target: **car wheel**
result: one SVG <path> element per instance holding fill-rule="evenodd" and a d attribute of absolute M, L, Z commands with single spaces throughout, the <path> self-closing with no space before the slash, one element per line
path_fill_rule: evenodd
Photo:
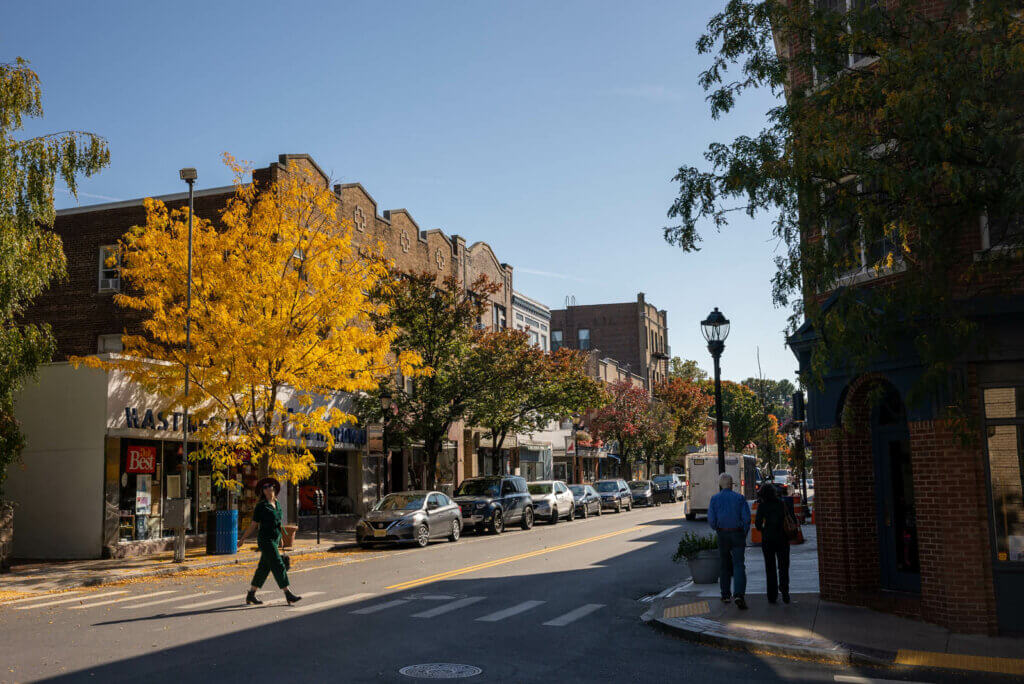
<path fill-rule="evenodd" d="M 589 508 L 585 505 L 582 509 L 582 517 L 584 520 L 588 518 L 589 512 Z"/>
<path fill-rule="evenodd" d="M 428 546 L 430 537 L 428 529 L 426 525 L 421 524 L 417 527 L 415 535 L 415 541 L 416 545 L 422 548 Z"/>
<path fill-rule="evenodd" d="M 502 512 L 499 510 L 495 510 L 493 514 L 492 519 L 489 525 L 490 532 L 494 534 L 501 534 L 504 530 L 504 521 Z"/>
<path fill-rule="evenodd" d="M 627 511 L 631 511 L 633 506 L 632 505 L 632 500 L 629 500 L 626 505 L 626 509 Z"/>
<path fill-rule="evenodd" d="M 549 520 L 549 524 L 553 525 L 559 523 L 559 514 L 557 508 L 553 508 L 552 513 Z"/>
<path fill-rule="evenodd" d="M 570 506 L 569 511 L 567 518 L 568 521 L 571 522 L 575 520 L 575 506 Z"/>
<path fill-rule="evenodd" d="M 615 512 L 617 513 L 621 513 L 622 509 L 621 501 L 617 501 L 616 503 Z"/>
<path fill-rule="evenodd" d="M 527 507 L 524 511 L 521 522 L 521 527 L 523 530 L 527 530 L 531 529 L 534 523 L 534 513 L 532 507 Z"/>
<path fill-rule="evenodd" d="M 696 518 L 696 514 L 694 513 L 687 513 L 685 516 L 686 520 L 690 521 L 694 521 Z"/>
<path fill-rule="evenodd" d="M 459 540 L 461 533 L 460 526 L 458 521 L 452 521 L 451 526 L 451 530 L 448 539 L 451 542 L 455 542 Z"/>
<path fill-rule="evenodd" d="M 599 505 L 597 510 L 597 514 L 598 516 L 602 516 L 603 514 L 603 506 Z"/>
<path fill-rule="evenodd" d="M 359 541 L 358 546 L 362 549 L 369 549 L 372 547 L 371 543 L 363 541 Z"/>

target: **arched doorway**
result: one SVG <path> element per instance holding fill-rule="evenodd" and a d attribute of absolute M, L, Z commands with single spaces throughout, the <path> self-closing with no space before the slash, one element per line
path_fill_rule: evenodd
<path fill-rule="evenodd" d="M 882 589 L 920 593 L 920 570 L 913 476 L 908 428 L 905 408 L 897 390 L 888 384 L 883 397 L 871 412 L 871 429 L 879 544 L 880 576 Z"/>

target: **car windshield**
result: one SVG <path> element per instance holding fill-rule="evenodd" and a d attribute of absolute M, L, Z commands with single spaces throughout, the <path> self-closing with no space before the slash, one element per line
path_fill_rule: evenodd
<path fill-rule="evenodd" d="M 455 492 L 455 496 L 499 496 L 500 481 L 496 479 L 479 479 L 477 480 L 467 480 L 463 482 Z"/>
<path fill-rule="evenodd" d="M 392 510 L 417 510 L 422 508 L 426 495 L 424 494 L 389 494 L 375 506 L 375 510 L 385 511 Z"/>
<path fill-rule="evenodd" d="M 528 486 L 528 490 L 531 495 L 543 495 L 552 493 L 553 484 L 548 483 L 530 483 Z"/>
<path fill-rule="evenodd" d="M 595 484 L 597 491 L 602 492 L 614 492 L 618 490 L 618 486 L 616 482 L 612 481 L 602 481 Z"/>
<path fill-rule="evenodd" d="M 629 487 L 632 489 L 640 489 L 648 487 L 648 481 L 642 481 L 636 480 L 629 483 Z"/>
<path fill-rule="evenodd" d="M 570 485 L 569 488 L 575 496 L 580 496 L 584 495 L 586 491 L 585 486 L 581 485 Z"/>
<path fill-rule="evenodd" d="M 661 483 L 667 483 L 672 481 L 672 477 L 669 475 L 662 475 L 660 476 L 655 476 L 653 479 L 654 482 Z"/>
<path fill-rule="evenodd" d="M 774 471 L 773 472 L 774 476 L 778 477 L 783 476 L 787 476 L 790 472 L 786 470 L 776 470 Z"/>

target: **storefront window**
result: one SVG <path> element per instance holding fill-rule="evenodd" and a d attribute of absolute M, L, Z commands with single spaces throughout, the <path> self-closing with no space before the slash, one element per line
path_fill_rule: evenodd
<path fill-rule="evenodd" d="M 329 454 L 317 454 L 316 470 L 312 476 L 299 484 L 299 515 L 316 515 L 315 490 L 319 488 L 325 493 L 325 509 L 321 514 L 336 514 L 351 513 L 354 508 L 349 494 L 349 452 L 340 451 Z"/>
<path fill-rule="evenodd" d="M 1022 477 L 1022 457 L 1024 453 L 1024 388 L 994 388 L 984 390 L 984 397 L 990 480 L 997 560 L 1003 562 L 1024 562 L 1024 481 Z"/>

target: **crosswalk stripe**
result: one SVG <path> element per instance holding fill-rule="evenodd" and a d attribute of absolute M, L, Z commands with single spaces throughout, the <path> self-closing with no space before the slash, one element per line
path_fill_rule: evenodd
<path fill-rule="evenodd" d="M 124 610 L 129 610 L 147 607 L 154 605 L 186 600 L 203 596 L 207 596 L 220 592 L 216 591 L 210 592 L 201 592 L 194 594 L 161 599 L 154 601 L 150 601 L 142 603 L 123 606 L 120 607 Z"/>
<path fill-rule="evenodd" d="M 544 601 L 530 600 L 509 608 L 486 615 L 477 619 L 477 621 L 494 622 L 525 612 L 545 603 Z"/>
<path fill-rule="evenodd" d="M 553 626 L 558 627 L 567 625 L 583 617 L 604 607 L 604 604 L 586 604 L 578 608 L 550 621 L 542 623 L 545 626 Z"/>
<path fill-rule="evenodd" d="M 119 603 L 156 596 L 165 595 L 171 593 L 177 593 L 173 590 L 149 593 L 144 595 L 136 595 L 92 603 L 69 607 L 72 609 L 84 609 L 102 606 L 110 604 Z"/>
<path fill-rule="evenodd" d="M 486 597 L 467 597 L 418 613 L 412 615 L 411 617 L 420 618 L 431 618 L 456 610 L 483 600 Z"/>
<path fill-rule="evenodd" d="M 79 596 L 27 606 L 19 606 L 15 609 L 22 610 L 27 610 L 83 600 L 99 598 L 128 593 L 127 589 L 120 591 L 107 592 L 99 594 L 94 594 L 87 597 Z"/>
<path fill-rule="evenodd" d="M 407 599 L 397 599 L 391 601 L 364 608 L 351 611 L 354 614 L 358 614 L 362 615 L 374 613 L 389 608 L 405 604 L 411 601 Z"/>
<path fill-rule="evenodd" d="M 56 596 L 70 596 L 73 594 L 80 594 L 85 590 L 75 590 L 67 592 L 63 592 L 59 594 L 52 594 L 52 593 L 36 595 L 23 598 L 0 602 L 0 606 L 4 606 L 42 600 Z"/>
<path fill-rule="evenodd" d="M 317 609 L 326 609 L 337 606 L 351 603 L 375 596 L 375 594 L 369 593 L 358 593 L 352 595 L 320 602 L 318 603 L 302 603 L 295 607 L 296 610 L 303 611 L 307 611 Z"/>

